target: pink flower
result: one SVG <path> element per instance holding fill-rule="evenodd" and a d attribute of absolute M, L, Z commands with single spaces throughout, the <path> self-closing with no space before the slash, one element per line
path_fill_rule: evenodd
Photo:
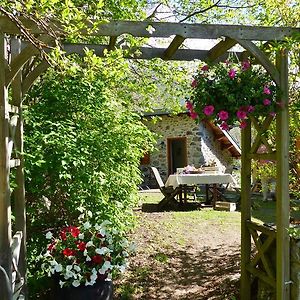
<path fill-rule="evenodd" d="M 251 65 L 249 60 L 245 60 L 247 61 L 243 61 L 242 64 L 242 70 L 245 71 L 250 68 Z"/>
<path fill-rule="evenodd" d="M 272 117 L 276 116 L 276 113 L 274 112 L 270 112 L 270 114 Z"/>
<path fill-rule="evenodd" d="M 203 65 L 205 66 L 202 66 L 201 70 L 204 71 L 208 71 L 209 70 L 209 66 L 207 65 Z"/>
<path fill-rule="evenodd" d="M 244 120 L 243 119 L 240 123 L 239 127 L 242 129 L 243 129 L 247 126 L 247 122 Z"/>
<path fill-rule="evenodd" d="M 203 110 L 203 111 L 205 115 L 209 116 L 213 114 L 214 110 L 215 109 L 213 105 L 207 105 L 209 106 L 205 106 Z"/>
<path fill-rule="evenodd" d="M 186 108 L 190 111 L 194 110 L 193 109 L 193 105 L 190 101 L 186 101 Z"/>
<path fill-rule="evenodd" d="M 230 69 L 228 73 L 228 75 L 232 80 L 234 78 L 236 74 L 236 70 L 232 69 Z"/>
<path fill-rule="evenodd" d="M 194 111 L 191 111 L 190 113 L 190 117 L 194 120 L 198 118 L 198 114 Z"/>
<path fill-rule="evenodd" d="M 197 87 L 198 83 L 196 79 L 193 79 L 193 80 L 191 84 L 192 87 L 195 88 Z"/>
<path fill-rule="evenodd" d="M 263 91 L 264 94 L 269 95 L 271 94 L 271 91 L 268 86 L 264 86 Z"/>
<path fill-rule="evenodd" d="M 264 99 L 263 102 L 264 105 L 267 106 L 271 104 L 271 101 L 268 99 Z"/>
<path fill-rule="evenodd" d="M 240 110 L 238 111 L 237 112 L 237 117 L 240 119 L 245 119 L 247 117 L 247 113 L 245 111 L 241 110 Z"/>
<path fill-rule="evenodd" d="M 222 122 L 220 126 L 222 130 L 228 131 L 229 129 L 229 127 L 227 123 L 226 122 Z"/>
<path fill-rule="evenodd" d="M 218 115 L 220 119 L 220 120 L 225 121 L 228 119 L 229 115 L 227 111 L 222 110 L 222 111 L 219 112 Z"/>
<path fill-rule="evenodd" d="M 250 104 L 247 108 L 247 111 L 250 113 L 254 111 L 255 109 L 255 107 L 251 105 Z"/>

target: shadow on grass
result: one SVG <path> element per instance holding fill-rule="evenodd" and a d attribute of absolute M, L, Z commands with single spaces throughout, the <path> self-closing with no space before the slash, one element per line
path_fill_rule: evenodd
<path fill-rule="evenodd" d="M 186 300 L 229 299 L 238 299 L 239 283 L 239 274 L 240 268 L 239 264 L 240 258 L 239 248 L 233 246 L 224 251 L 223 247 L 212 248 L 204 247 L 202 251 L 198 252 L 179 250 L 168 250 L 163 253 L 158 253 L 154 255 L 146 257 L 143 263 L 136 261 L 133 262 L 126 278 L 116 285 L 116 294 L 114 299 L 118 300 L 135 299 L 142 299 L 147 300 L 158 299 L 165 300 L 163 299 L 173 300 L 177 299 Z"/>
<path fill-rule="evenodd" d="M 146 203 L 142 204 L 142 211 L 148 213 L 154 212 L 173 211 L 189 211 L 198 210 L 201 208 L 201 204 L 198 202 L 189 202 L 187 203 L 182 204 L 178 203 L 170 203 L 169 205 L 165 206 L 163 210 L 159 208 L 158 204 L 156 203 Z"/>

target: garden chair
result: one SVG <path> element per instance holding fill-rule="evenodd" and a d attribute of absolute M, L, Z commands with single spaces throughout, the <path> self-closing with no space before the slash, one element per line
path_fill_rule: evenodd
<path fill-rule="evenodd" d="M 183 189 L 179 186 L 174 189 L 172 186 L 166 187 L 163 182 L 159 173 L 159 172 L 156 167 L 151 167 L 151 169 L 159 186 L 160 190 L 164 196 L 164 198 L 158 203 L 158 207 L 161 209 L 167 206 L 168 204 L 173 203 L 175 202 L 177 205 L 177 202 L 175 198 L 178 194 L 179 195 L 181 196 L 182 190 Z"/>

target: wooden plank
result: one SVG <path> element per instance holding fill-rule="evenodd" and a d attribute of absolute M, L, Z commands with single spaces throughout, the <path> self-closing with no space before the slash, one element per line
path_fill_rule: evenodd
<path fill-rule="evenodd" d="M 10 249 L 11 239 L 11 213 L 10 196 L 9 173 L 8 142 L 9 131 L 8 126 L 8 120 L 9 116 L 8 107 L 8 94 L 5 82 L 5 70 L 4 66 L 6 62 L 6 54 L 7 46 L 5 40 L 4 34 L 0 32 L 0 266 L 4 268 L 10 282 L 11 282 L 12 272 L 12 257 Z M 10 298 L 5 291 L 7 290 L 6 284 L 5 280 L 0 280 L 0 300 L 10 300 Z"/>
<path fill-rule="evenodd" d="M 84 47 L 90 50 L 94 50 L 95 54 L 100 57 L 104 57 L 103 50 L 107 49 L 107 45 L 80 44 L 72 44 L 64 43 L 63 48 L 67 55 L 73 53 L 83 56 L 84 54 Z M 162 58 L 166 49 L 164 48 L 158 48 L 142 47 L 136 49 L 130 54 L 126 54 L 125 58 L 136 59 L 152 59 L 157 57 Z M 184 49 L 178 49 L 170 59 L 171 60 L 185 61 L 189 61 L 197 59 L 202 60 L 206 60 L 208 51 L 206 50 Z M 230 53 L 226 53 L 218 59 L 220 60 L 224 60 L 228 58 L 229 54 Z M 237 52 L 236 55 L 239 56 L 240 52 Z"/>
<path fill-rule="evenodd" d="M 276 59 L 278 69 L 280 73 L 280 90 L 278 93 L 278 101 L 282 102 L 282 107 L 278 112 L 276 116 L 277 167 L 276 190 L 276 225 L 277 237 L 276 250 L 277 265 L 276 273 L 277 271 L 276 299 L 281 300 L 290 299 L 290 247 L 289 236 L 287 230 L 289 227 L 290 209 L 289 188 L 288 172 L 289 170 L 289 121 L 288 104 L 289 100 L 288 89 L 288 56 L 287 51 L 278 51 Z"/>
<path fill-rule="evenodd" d="M 263 233 L 266 235 L 275 237 L 276 236 L 276 232 L 275 229 L 261 225 L 251 221 L 247 221 L 247 227 Z"/>
<path fill-rule="evenodd" d="M 256 230 L 250 229 L 250 234 L 251 232 L 252 237 L 261 260 L 263 266 L 265 270 L 267 275 L 270 279 L 275 280 L 275 274 L 271 263 L 269 258 L 262 250 L 262 242 L 260 239 Z M 252 262 L 252 260 L 250 263 L 251 266 Z"/>
<path fill-rule="evenodd" d="M 11 105 L 9 103 L 8 108 L 8 112 L 11 113 L 18 114 L 19 112 L 19 108 L 17 106 Z"/>
<path fill-rule="evenodd" d="M 275 288 L 276 286 L 276 282 L 270 278 L 263 272 L 258 269 L 255 268 L 249 265 L 249 266 L 246 267 L 248 271 L 252 273 L 252 274 L 260 279 L 271 286 L 271 287 Z M 287 300 L 290 298 L 285 299 Z"/>
<path fill-rule="evenodd" d="M 213 62 L 226 53 L 226 51 L 233 47 L 237 42 L 234 40 L 230 38 L 225 38 L 227 39 L 223 40 L 216 45 L 211 49 L 208 51 L 207 60 L 211 62 Z"/>
<path fill-rule="evenodd" d="M 175 53 L 182 44 L 184 42 L 185 38 L 179 35 L 176 35 L 174 39 L 172 41 L 168 47 L 164 52 L 163 56 L 162 57 L 163 60 L 169 60 Z"/>
<path fill-rule="evenodd" d="M 36 79 L 47 70 L 50 66 L 48 62 L 44 60 L 39 64 L 30 72 L 29 72 L 23 80 L 22 83 L 22 94 L 25 95 L 31 87 Z"/>
<path fill-rule="evenodd" d="M 290 36 L 294 33 L 300 32 L 300 28 L 285 28 L 249 26 L 234 25 L 196 24 L 165 22 L 151 22 L 143 21 L 145 22 L 133 21 L 111 21 L 108 23 L 99 24 L 98 28 L 90 35 L 103 36 L 111 36 L 120 35 L 127 33 L 137 37 L 163 37 L 168 38 L 172 35 L 179 35 L 185 38 L 204 39 L 217 39 L 221 37 L 230 37 L 234 39 L 255 40 L 260 41 L 279 40 L 283 40 L 288 36 Z M 91 31 L 90 30 L 85 32 L 87 33 Z"/>
<path fill-rule="evenodd" d="M 250 195 L 251 187 L 251 161 L 247 155 L 250 151 L 251 147 L 251 120 L 249 120 L 248 126 L 242 130 L 241 141 L 242 150 L 241 159 L 241 288 L 240 293 L 243 300 L 251 300 L 251 275 L 246 267 L 246 266 L 250 264 L 251 258 L 251 237 L 250 232 L 247 226 L 247 222 L 251 220 L 251 193 Z"/>
<path fill-rule="evenodd" d="M 117 39 L 117 36 L 110 36 L 108 48 L 107 46 L 108 51 L 109 50 L 113 50 L 115 47 Z"/>
<path fill-rule="evenodd" d="M 20 160 L 18 159 L 11 159 L 9 163 L 9 167 L 12 168 L 14 168 L 20 166 Z"/>
<path fill-rule="evenodd" d="M 248 154 L 248 158 L 249 158 L 257 160 L 267 160 L 276 161 L 277 157 L 276 151 L 275 151 L 271 153 L 261 153 L 263 154 L 252 153 Z"/>
<path fill-rule="evenodd" d="M 245 39 L 236 39 L 239 44 L 244 48 L 250 52 L 260 63 L 267 71 L 275 82 L 278 85 L 280 81 L 279 77 L 279 73 L 276 68 L 271 62 L 266 54 L 256 46 L 253 42 L 244 40 Z M 264 39 L 267 40 L 271 40 L 269 39 Z"/>
<path fill-rule="evenodd" d="M 27 290 L 26 271 L 26 234 L 26 218 L 25 195 L 24 170 L 24 159 L 23 154 L 24 150 L 23 143 L 23 127 L 22 92 L 22 76 L 20 71 L 15 77 L 11 84 L 12 90 L 12 102 L 14 105 L 19 107 L 19 117 L 16 129 L 15 138 L 15 146 L 17 154 L 17 158 L 20 164 L 17 168 L 16 172 L 16 176 L 15 180 L 17 185 L 14 191 L 14 200 L 15 230 L 22 233 L 22 238 L 21 240 L 18 266 L 18 270 L 20 275 L 24 282 L 18 287 L 15 287 L 15 291 L 22 291 L 26 295 L 27 293 L 26 288 Z M 16 56 L 20 53 L 21 49 L 21 44 L 20 39 L 16 38 L 12 42 L 12 55 Z"/>

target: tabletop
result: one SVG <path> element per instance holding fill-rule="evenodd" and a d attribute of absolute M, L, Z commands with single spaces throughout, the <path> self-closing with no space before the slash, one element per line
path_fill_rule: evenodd
<path fill-rule="evenodd" d="M 171 186 L 175 188 L 179 186 L 180 185 L 188 185 L 209 184 L 223 184 L 232 183 L 234 182 L 233 178 L 231 174 L 223 173 L 203 173 L 199 174 L 177 174 L 169 175 L 169 176 L 165 184 L 166 187 Z"/>

